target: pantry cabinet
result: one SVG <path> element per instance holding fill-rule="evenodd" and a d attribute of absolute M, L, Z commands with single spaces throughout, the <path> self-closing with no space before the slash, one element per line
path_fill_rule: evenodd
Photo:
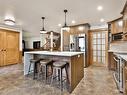
<path fill-rule="evenodd" d="M 19 62 L 19 33 L 17 32 L 8 30 L 0 29 L 0 66 L 10 65 L 11 64 L 15 64 Z"/>

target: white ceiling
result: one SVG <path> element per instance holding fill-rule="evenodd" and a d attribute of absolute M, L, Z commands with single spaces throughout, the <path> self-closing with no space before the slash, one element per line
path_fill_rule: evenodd
<path fill-rule="evenodd" d="M 46 27 L 45 27 L 48 31 L 52 30 L 56 30 L 55 31 L 59 29 L 58 25 L 60 22 L 63 26 L 64 22 L 64 14 L 63 10 L 66 9 L 68 9 L 68 15 L 67 20 L 68 18 L 68 24 L 71 25 L 71 21 L 74 20 L 76 21 L 76 24 L 86 23 L 90 23 L 96 25 L 94 24 L 99 23 L 100 19 L 103 18 L 107 21 L 109 21 L 117 18 L 121 16 L 120 13 L 121 12 L 126 1 L 127 0 L 0 0 L 0 22 L 2 23 L 4 19 L 5 15 L 12 15 L 15 17 L 16 23 L 16 24 L 21 25 L 22 25 L 23 30 L 27 33 L 24 34 L 27 36 L 38 36 L 39 34 L 39 30 L 40 30 L 42 25 L 41 22 L 41 17 L 44 16 L 46 17 Z M 99 5 L 103 6 L 103 10 L 101 11 L 97 11 L 97 6 L 99 6 Z"/>

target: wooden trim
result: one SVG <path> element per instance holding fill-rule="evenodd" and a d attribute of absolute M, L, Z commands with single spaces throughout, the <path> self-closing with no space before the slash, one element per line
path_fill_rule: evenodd
<path fill-rule="evenodd" d="M 124 14 L 124 12 L 127 6 L 127 0 L 121 13 L 122 14 Z"/>
<path fill-rule="evenodd" d="M 123 18 L 123 16 L 122 16 L 118 18 L 108 22 L 106 23 L 110 24 L 116 21 L 124 19 Z"/>
<path fill-rule="evenodd" d="M 9 28 L 5 29 L 0 27 L 0 31 L 11 32 L 9 31 L 19 33 L 19 31 L 12 29 L 7 29 Z"/>
<path fill-rule="evenodd" d="M 104 31 L 108 31 L 108 28 L 104 28 L 100 29 L 97 29 L 89 30 L 89 32 L 99 32 Z"/>
<path fill-rule="evenodd" d="M 90 27 L 90 24 L 88 23 L 83 23 L 85 24 L 81 24 L 69 26 L 69 27 L 73 27 L 84 26 L 84 25 Z"/>
<path fill-rule="evenodd" d="M 22 63 L 22 51 L 19 51 L 19 63 Z"/>

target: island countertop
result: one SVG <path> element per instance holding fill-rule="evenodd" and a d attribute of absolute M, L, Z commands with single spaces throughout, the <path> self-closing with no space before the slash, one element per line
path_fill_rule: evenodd
<path fill-rule="evenodd" d="M 71 56 L 69 57 L 81 54 L 83 54 L 83 52 L 75 52 L 63 51 L 64 52 L 56 51 L 32 51 L 28 52 L 25 52 L 25 54 L 39 54 L 48 55 L 61 56 Z"/>
<path fill-rule="evenodd" d="M 27 75 L 28 73 L 29 68 L 30 64 L 30 60 L 34 58 L 38 58 L 38 59 L 42 58 L 45 59 L 43 58 L 47 59 L 47 58 L 52 60 L 55 61 L 64 61 L 68 63 L 67 71 L 68 79 L 68 89 L 67 91 L 71 93 L 82 79 L 84 76 L 84 53 L 82 52 L 73 52 L 63 51 L 65 52 L 56 51 L 50 52 L 52 51 L 32 51 L 28 52 L 25 52 L 24 55 L 24 75 Z M 31 69 L 32 71 L 35 66 L 35 64 L 32 64 Z M 65 73 L 65 72 L 63 74 L 67 75 Z"/>

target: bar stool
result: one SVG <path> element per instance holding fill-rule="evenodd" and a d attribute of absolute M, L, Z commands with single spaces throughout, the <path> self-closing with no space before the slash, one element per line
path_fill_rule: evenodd
<path fill-rule="evenodd" d="M 63 89 L 63 81 L 64 83 L 63 76 L 63 69 L 65 69 L 66 75 L 65 81 L 66 80 L 68 82 L 69 82 L 67 68 L 67 62 L 57 61 L 53 63 L 53 72 L 51 80 L 51 86 L 52 84 L 54 79 L 58 77 L 58 81 L 60 82 L 60 86 L 61 92 Z M 58 76 L 55 74 L 58 73 Z M 57 72 L 56 73 L 56 71 L 57 71 Z"/>
<path fill-rule="evenodd" d="M 41 72 L 43 74 L 44 73 L 45 83 L 47 82 L 48 72 L 48 67 L 51 66 L 52 68 L 52 63 L 53 61 L 49 59 L 42 59 L 41 61 L 40 59 L 39 69 L 38 67 L 39 72 L 38 73 L 38 77 L 40 77 Z M 44 72 L 43 71 L 43 66 L 44 68 Z"/>
<path fill-rule="evenodd" d="M 28 71 L 28 75 L 33 71 L 33 75 L 33 79 L 35 79 L 35 74 L 37 71 L 37 63 L 39 63 L 40 59 L 30 59 L 30 63 Z M 31 71 L 31 66 L 33 63 L 33 70 L 32 70 Z"/>

